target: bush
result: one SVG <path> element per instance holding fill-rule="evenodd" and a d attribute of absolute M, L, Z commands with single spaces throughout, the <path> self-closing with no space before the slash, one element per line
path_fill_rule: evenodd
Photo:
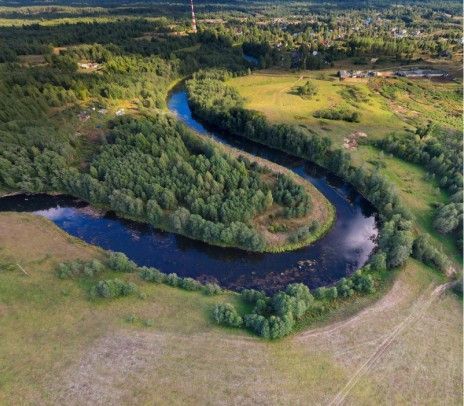
<path fill-rule="evenodd" d="M 345 298 L 352 296 L 354 293 L 353 285 L 353 281 L 351 279 L 343 278 L 339 281 L 339 282 L 336 287 L 337 289 L 338 296 Z"/>
<path fill-rule="evenodd" d="M 186 277 L 188 278 L 183 278 L 179 280 L 178 286 L 183 289 L 190 291 L 197 291 L 201 289 L 202 287 L 201 283 L 192 278 Z"/>
<path fill-rule="evenodd" d="M 104 266 L 99 260 L 95 259 L 89 262 L 75 261 L 64 263 L 58 264 L 57 271 L 58 277 L 62 279 L 83 276 L 89 277 L 93 277 L 104 270 Z"/>
<path fill-rule="evenodd" d="M 204 294 L 211 296 L 217 295 L 223 292 L 220 286 L 215 283 L 208 283 L 204 285 L 202 289 Z"/>
<path fill-rule="evenodd" d="M 368 274 L 364 274 L 361 270 L 357 270 L 352 277 L 353 285 L 354 290 L 355 290 L 362 293 L 374 293 L 375 291 L 374 282 L 372 276 Z"/>
<path fill-rule="evenodd" d="M 254 304 L 260 299 L 265 299 L 266 295 L 262 292 L 257 290 L 251 289 L 243 289 L 241 292 L 241 296 L 243 300 L 247 303 Z"/>
<path fill-rule="evenodd" d="M 232 304 L 228 303 L 221 303 L 216 305 L 213 311 L 213 316 L 215 321 L 219 324 L 232 327 L 239 327 L 243 325 L 243 320 L 241 316 L 237 312 L 235 308 Z"/>
<path fill-rule="evenodd" d="M 443 272 L 447 271 L 451 264 L 445 255 L 434 246 L 431 241 L 429 237 L 425 235 L 421 235 L 414 241 L 413 248 L 413 257 L 421 261 L 430 266 L 438 268 L 439 270 Z"/>
<path fill-rule="evenodd" d="M 372 257 L 369 262 L 370 265 L 372 270 L 377 271 L 382 271 L 387 269 L 386 256 L 385 252 L 380 251 L 375 254 Z"/>
<path fill-rule="evenodd" d="M 126 272 L 128 273 L 133 272 L 137 269 L 137 265 L 133 261 L 129 260 L 125 254 L 118 252 L 114 253 L 111 253 L 107 263 L 109 268 L 115 271 L 122 272 Z"/>
<path fill-rule="evenodd" d="M 91 297 L 115 298 L 123 296 L 127 296 L 135 292 L 137 289 L 136 285 L 130 282 L 126 282 L 116 278 L 117 279 L 103 280 L 98 282 L 91 290 Z"/>
<path fill-rule="evenodd" d="M 175 273 L 171 273 L 165 276 L 165 283 L 171 286 L 175 287 L 179 286 L 180 283 L 182 278 L 181 278 Z"/>
<path fill-rule="evenodd" d="M 166 280 L 166 275 L 159 271 L 158 269 L 154 268 L 142 267 L 139 274 L 140 278 L 146 281 L 156 283 L 162 283 Z"/>

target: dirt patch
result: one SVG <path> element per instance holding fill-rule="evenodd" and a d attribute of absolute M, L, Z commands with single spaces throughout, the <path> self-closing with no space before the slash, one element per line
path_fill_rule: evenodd
<path fill-rule="evenodd" d="M 363 138 L 367 138 L 368 136 L 365 132 L 359 131 L 355 131 L 348 136 L 344 138 L 343 146 L 344 148 L 349 150 L 353 150 L 357 149 L 359 142 L 359 140 Z"/>

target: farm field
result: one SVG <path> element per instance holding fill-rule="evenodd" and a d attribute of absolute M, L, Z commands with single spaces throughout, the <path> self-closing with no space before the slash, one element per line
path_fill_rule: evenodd
<path fill-rule="evenodd" d="M 462 388 L 461 303 L 452 293 L 440 294 L 443 277 L 413 260 L 409 260 L 383 298 L 348 319 L 346 313 L 338 315 L 339 322 L 321 325 L 317 328 L 271 343 L 234 330 L 218 327 L 209 320 L 208 312 L 215 301 L 233 300 L 233 295 L 226 294 L 213 298 L 160 285 L 142 285 L 147 298 L 130 297 L 111 301 L 93 302 L 87 299 L 84 287 L 76 281 L 58 279 L 53 270 L 56 261 L 97 258 L 102 255 L 100 250 L 68 236 L 48 221 L 30 215 L 0 214 L 0 239 L 2 263 L 20 264 L 29 276 L 14 266 L 0 271 L 0 357 L 2 361 L 0 369 L 0 404 L 50 403 L 55 404 L 128 404 L 139 403 L 178 404 L 186 401 L 198 404 L 221 402 L 224 398 L 244 404 L 269 403 L 325 403 L 342 400 L 349 404 L 373 404 L 388 398 L 400 403 L 458 404 Z M 129 322 L 128 316 L 136 316 L 136 322 Z"/>

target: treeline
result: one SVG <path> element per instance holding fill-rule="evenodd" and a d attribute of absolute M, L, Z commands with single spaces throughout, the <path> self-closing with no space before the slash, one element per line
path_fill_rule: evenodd
<path fill-rule="evenodd" d="M 268 297 L 264 292 L 251 289 L 244 289 L 240 295 L 241 301 L 248 307 L 252 307 L 251 313 L 240 314 L 231 303 L 218 303 L 213 310 L 213 318 L 217 323 L 225 326 L 245 328 L 266 339 L 276 339 L 284 337 L 294 331 L 298 324 L 305 320 L 320 316 L 328 311 L 329 307 L 354 295 L 370 294 L 375 292 L 375 282 L 372 273 L 373 269 L 370 264 L 366 269 L 359 270 L 349 278 L 342 278 L 335 286 L 318 288 L 311 293 L 306 285 L 299 283 L 288 285 L 286 289 Z M 380 261 L 375 271 L 379 272 L 385 269 L 385 261 Z"/>
<path fill-rule="evenodd" d="M 379 249 L 386 254 L 386 260 L 389 267 L 401 265 L 410 255 L 414 238 L 412 233 L 411 214 L 401 205 L 398 197 L 391 184 L 377 172 L 353 167 L 349 154 L 341 149 L 332 148 L 330 139 L 312 134 L 308 130 L 295 126 L 283 124 L 274 125 L 268 123 L 262 114 L 244 109 L 243 102 L 237 92 L 222 81 L 217 79 L 209 79 L 207 73 L 202 72 L 187 83 L 190 104 L 195 114 L 213 126 L 237 136 L 242 136 L 297 156 L 317 163 L 325 167 L 354 185 L 379 211 L 383 224 L 380 234 L 380 240 Z"/>
<path fill-rule="evenodd" d="M 384 150 L 407 161 L 419 164 L 427 169 L 430 179 L 436 179 L 441 188 L 452 194 L 448 204 L 438 205 L 433 225 L 436 230 L 441 233 L 456 233 L 458 244 L 462 245 L 462 236 L 463 212 L 462 208 L 463 198 L 462 184 L 463 180 L 462 173 L 463 162 L 462 153 L 462 140 L 448 135 L 440 135 L 438 129 L 430 130 L 430 125 L 425 128 L 419 128 L 416 134 L 401 134 L 391 135 L 381 140 L 376 141 L 375 145 Z"/>

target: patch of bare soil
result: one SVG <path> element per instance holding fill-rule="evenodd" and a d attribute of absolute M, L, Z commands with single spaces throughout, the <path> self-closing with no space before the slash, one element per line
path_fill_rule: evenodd
<path fill-rule="evenodd" d="M 365 132 L 359 131 L 355 131 L 348 136 L 344 138 L 343 146 L 344 148 L 349 150 L 353 150 L 357 149 L 360 137 L 361 138 L 367 138 L 368 136 Z"/>

